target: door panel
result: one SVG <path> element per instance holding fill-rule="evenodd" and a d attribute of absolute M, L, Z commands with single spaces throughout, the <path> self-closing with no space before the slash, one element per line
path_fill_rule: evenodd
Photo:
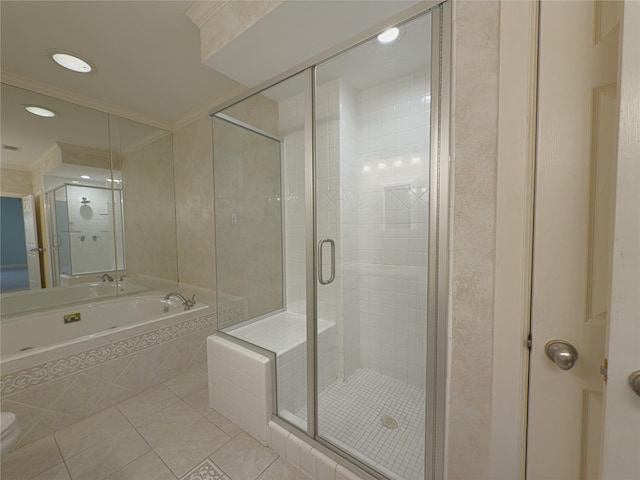
<path fill-rule="evenodd" d="M 576 479 L 599 478 L 601 441 L 603 379 L 599 370 L 603 359 L 609 312 L 614 187 L 617 131 L 617 68 L 620 6 L 614 2 L 542 2 L 540 21 L 538 128 L 532 311 L 532 346 L 528 446 L 528 479 Z M 576 346 L 579 358 L 572 369 L 564 371 L 546 356 L 545 347 L 547 342 L 558 337 Z"/>
<path fill-rule="evenodd" d="M 611 318 L 608 343 L 609 375 L 605 398 L 602 473 L 602 479 L 640 479 L 640 397 L 629 388 L 629 377 L 632 372 L 640 370 L 640 256 L 640 154 L 640 61 L 640 2 L 625 0 L 624 9 L 620 78 L 620 131 L 619 137 L 612 275 Z"/>

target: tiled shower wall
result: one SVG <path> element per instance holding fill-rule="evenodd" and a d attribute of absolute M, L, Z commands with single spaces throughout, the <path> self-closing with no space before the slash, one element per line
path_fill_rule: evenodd
<path fill-rule="evenodd" d="M 319 317 L 336 322 L 340 378 L 346 378 L 359 367 L 367 368 L 424 388 L 426 356 L 426 300 L 429 175 L 429 98 L 428 72 L 422 71 L 357 92 L 342 80 L 335 80 L 319 86 L 316 106 L 317 122 L 317 175 L 318 239 L 331 238 L 336 241 L 336 280 L 330 285 L 319 287 Z M 287 261 L 287 306 L 290 311 L 305 313 L 305 288 L 303 130 L 304 107 L 302 95 L 279 102 L 280 134 L 285 140 L 286 255 Z M 324 273 L 329 276 L 329 247 L 325 247 Z"/>
<path fill-rule="evenodd" d="M 426 376 L 426 301 L 429 179 L 429 130 L 430 98 L 427 71 L 421 71 L 360 91 L 357 98 L 358 152 L 359 163 L 358 188 L 359 272 L 360 276 L 360 358 L 362 367 L 373 370 L 411 384 L 424 387 Z"/>

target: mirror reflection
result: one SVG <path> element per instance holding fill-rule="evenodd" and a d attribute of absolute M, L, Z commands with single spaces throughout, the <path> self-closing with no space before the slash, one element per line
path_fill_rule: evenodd
<path fill-rule="evenodd" d="M 1 92 L 2 108 L 2 125 L 1 220 L 0 289 L 4 314 L 108 295 L 118 295 L 142 289 L 141 283 L 127 281 L 135 277 L 177 282 L 176 242 L 173 173 L 173 146 L 170 132 L 19 88 L 3 84 Z M 42 290 L 36 298 L 33 293 Z"/>

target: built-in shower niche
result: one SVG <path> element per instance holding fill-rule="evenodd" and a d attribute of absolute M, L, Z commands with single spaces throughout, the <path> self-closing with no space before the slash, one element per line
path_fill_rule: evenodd
<path fill-rule="evenodd" d="M 94 186 L 64 184 L 49 193 L 47 198 L 53 219 L 52 226 L 53 262 L 58 268 L 59 285 L 63 286 L 78 283 L 85 283 L 90 276 L 95 276 L 95 281 L 99 281 L 101 274 L 124 270 L 124 242 L 122 226 L 122 191 Z"/>

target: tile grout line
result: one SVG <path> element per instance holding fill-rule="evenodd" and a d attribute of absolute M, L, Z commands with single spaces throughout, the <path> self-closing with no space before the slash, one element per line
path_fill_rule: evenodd
<path fill-rule="evenodd" d="M 274 460 L 265 468 L 252 480 L 256 480 L 263 474 L 273 465 L 281 458 L 279 454 L 278 454 Z"/>
<path fill-rule="evenodd" d="M 62 463 L 64 466 L 67 473 L 69 480 L 73 480 L 65 458 L 62 452 L 57 439 L 54 434 L 51 434 L 53 439 L 55 443 L 61 458 L 62 458 Z"/>
<path fill-rule="evenodd" d="M 159 411 L 161 411 L 181 401 L 186 405 L 197 413 L 201 418 L 189 424 L 179 431 L 185 430 L 190 427 L 204 420 L 218 428 L 230 438 L 212 452 L 206 455 L 203 459 L 198 461 L 186 471 L 183 477 L 178 477 L 175 473 L 166 463 L 156 451 L 155 448 L 150 445 L 146 439 L 138 429 L 120 409 L 117 404 L 115 406 L 125 419 L 143 439 L 150 449 L 162 462 L 176 479 L 182 478 L 191 470 L 203 462 L 234 438 L 225 432 L 213 422 L 200 413 L 181 397 L 176 394 L 170 388 L 163 384 L 159 384 L 162 385 L 174 394 L 179 399 Z M 158 414 L 157 412 L 148 415 Z M 223 473 L 230 478 L 224 471 Z M 222 469 L 218 465 L 218 468 Z M 206 384 L 205 387 L 201 388 L 206 388 Z M 213 460 L 211 460 L 214 464 Z"/>
<path fill-rule="evenodd" d="M 118 404 L 114 405 L 118 411 L 123 416 L 125 420 L 135 431 L 143 440 L 147 445 L 149 447 L 149 451 L 153 452 L 156 456 L 173 476 L 177 479 L 178 478 L 173 471 L 156 452 L 154 448 L 150 445 L 146 439 L 131 422 L 127 416 L 121 411 Z M 117 471 L 112 473 L 111 475 L 120 471 L 130 464 L 150 452 L 146 452 L 139 457 L 138 457 L 127 464 Z"/>

